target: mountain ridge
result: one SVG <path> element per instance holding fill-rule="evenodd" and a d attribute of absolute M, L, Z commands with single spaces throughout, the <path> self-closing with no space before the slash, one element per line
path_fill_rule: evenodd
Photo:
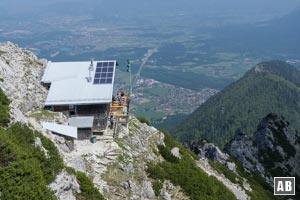
<path fill-rule="evenodd" d="M 246 177 L 251 186 L 251 188 L 257 192 L 256 194 L 249 194 L 252 199 L 278 199 L 273 194 L 274 181 L 273 177 L 293 177 L 297 180 L 299 179 L 300 169 L 299 161 L 300 151 L 300 136 L 299 132 L 295 130 L 285 118 L 275 113 L 269 113 L 261 120 L 252 138 L 250 137 L 244 132 L 239 129 L 233 138 L 224 146 L 224 153 L 212 143 L 210 143 L 204 139 L 200 140 L 195 140 L 184 143 L 186 147 L 190 149 L 194 152 L 201 158 L 208 159 L 211 166 L 212 166 L 231 180 L 240 184 L 245 188 L 247 188 L 247 184 L 240 180 Z M 296 197 L 289 197 L 294 200 L 299 198 L 300 194 L 300 185 L 296 182 Z M 262 190 L 255 186 L 257 183 L 267 191 Z"/>
<path fill-rule="evenodd" d="M 232 138 L 237 130 L 241 129 L 251 136 L 255 131 L 256 127 L 261 119 L 270 112 L 280 113 L 290 121 L 296 129 L 300 129 L 300 127 L 296 122 L 300 117 L 299 113 L 300 109 L 299 104 L 300 93 L 299 82 L 300 72 L 290 65 L 281 61 L 271 61 L 258 64 L 247 72 L 243 77 L 227 87 L 222 91 L 209 99 L 203 104 L 183 122 L 177 126 L 173 132 L 175 137 L 182 141 L 204 137 L 205 138 L 221 147 Z"/>
<path fill-rule="evenodd" d="M 257 173 L 267 181 L 271 185 L 273 185 L 273 177 L 294 177 L 298 181 L 300 177 L 300 167 L 299 163 L 300 155 L 300 136 L 299 132 L 293 129 L 289 122 L 285 120 L 285 118 L 275 113 L 270 113 L 262 119 L 257 128 L 257 129 L 252 138 L 249 138 L 244 132 L 238 132 L 232 140 L 225 145 L 224 151 L 241 162 L 245 169 Z M 300 195 L 300 185 L 296 183 L 296 193 L 297 199 Z"/>
<path fill-rule="evenodd" d="M 253 68 L 249 70 L 246 74 L 247 75 L 250 73 L 271 73 L 276 74 L 290 81 L 299 86 L 300 86 L 300 80 L 299 75 L 298 77 L 300 71 L 291 65 L 285 62 L 278 60 L 272 60 L 274 61 L 262 62 L 258 64 Z"/>

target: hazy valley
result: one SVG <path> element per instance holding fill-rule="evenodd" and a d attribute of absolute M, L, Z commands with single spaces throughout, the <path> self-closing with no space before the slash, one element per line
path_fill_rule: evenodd
<path fill-rule="evenodd" d="M 132 71 L 134 75 L 138 72 L 145 54 L 151 49 L 158 49 L 149 58 L 140 72 L 138 78 L 145 79 L 153 79 L 162 83 L 160 86 L 154 86 L 154 93 L 160 94 L 165 83 L 178 88 L 186 88 L 183 96 L 194 96 L 199 101 L 188 109 L 184 102 L 177 101 L 175 96 L 171 101 L 176 102 L 177 106 L 172 106 L 172 111 L 167 111 L 156 105 L 166 100 L 162 98 L 158 101 L 147 99 L 149 92 L 148 86 L 139 85 L 135 92 L 141 94 L 145 93 L 146 102 L 150 100 L 149 104 L 138 101 L 134 102 L 137 116 L 144 116 L 159 126 L 169 129 L 168 125 L 160 124 L 167 118 L 181 118 L 192 112 L 198 106 L 213 94 L 239 78 L 249 69 L 259 62 L 272 59 L 291 60 L 297 63 L 300 59 L 295 48 L 288 51 L 282 49 L 283 44 L 297 44 L 298 37 L 281 37 L 281 42 L 272 46 L 263 42 L 267 36 L 272 41 L 278 41 L 273 30 L 276 24 L 276 30 L 284 30 L 289 33 L 297 30 L 297 10 L 289 16 L 286 10 L 265 12 L 261 11 L 248 10 L 243 7 L 238 11 L 232 12 L 228 9 L 223 10 L 209 6 L 209 10 L 201 10 L 192 9 L 192 4 L 184 6 L 180 9 L 174 8 L 167 9 L 167 4 L 155 11 L 148 9 L 158 3 L 157 2 L 141 5 L 140 10 L 136 10 L 133 2 L 125 7 L 118 6 L 112 9 L 113 2 L 96 3 L 91 0 L 90 5 L 94 2 L 94 7 L 89 8 L 85 11 L 78 2 L 68 6 L 67 12 L 55 9 L 61 5 L 56 2 L 49 4 L 37 4 L 38 9 L 31 12 L 31 8 L 24 9 L 24 12 L 14 14 L 7 11 L 2 14 L 0 41 L 12 41 L 34 52 L 39 56 L 54 61 L 101 59 L 117 59 L 120 64 L 119 68 L 121 72 L 126 72 L 125 66 L 127 58 L 132 60 Z M 129 79 L 128 73 L 119 73 L 119 88 L 128 89 Z M 166 93 L 165 95 L 176 96 L 176 89 L 170 89 L 173 94 Z M 158 16 L 164 11 L 162 19 Z M 18 16 L 23 16 L 22 20 L 18 20 Z M 199 3 L 199 6 L 208 6 L 204 4 Z M 102 8 L 107 8 L 104 12 Z M 288 25 L 285 21 L 289 21 Z"/>

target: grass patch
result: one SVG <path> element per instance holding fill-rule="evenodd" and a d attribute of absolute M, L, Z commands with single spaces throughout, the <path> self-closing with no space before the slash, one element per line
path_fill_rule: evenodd
<path fill-rule="evenodd" d="M 190 153 L 181 145 L 172 139 L 168 133 L 164 132 L 165 137 L 164 142 L 166 146 L 158 146 L 160 154 L 164 157 L 165 161 L 156 165 L 149 163 L 147 171 L 150 177 L 158 181 L 170 180 L 173 184 L 182 188 L 183 192 L 187 194 L 192 200 L 205 199 L 225 199 L 231 200 L 236 199 L 233 193 L 227 189 L 224 184 L 220 182 L 214 177 L 209 177 L 206 173 L 196 166 L 195 162 Z M 180 149 L 181 159 L 173 156 L 170 151 L 173 147 L 177 147 Z"/>
<path fill-rule="evenodd" d="M 162 190 L 163 184 L 159 181 L 155 181 L 152 185 L 152 187 L 154 191 L 156 196 L 159 196 L 160 194 L 161 188 Z"/>
<path fill-rule="evenodd" d="M 123 141 L 119 138 L 114 138 L 114 140 L 118 145 L 121 149 L 125 150 L 126 148 Z"/>
<path fill-rule="evenodd" d="M 115 162 L 110 164 L 107 166 L 107 170 L 103 175 L 102 173 L 101 177 L 104 181 L 108 182 L 110 187 L 114 187 L 116 193 L 122 194 L 128 197 L 129 198 L 131 192 L 130 191 L 126 191 L 126 193 L 124 193 L 124 189 L 120 183 L 126 182 L 131 179 L 138 180 L 144 180 L 144 178 L 139 176 L 137 178 L 137 176 L 136 172 L 135 172 L 128 174 L 123 170 L 121 169 L 120 164 L 119 162 Z M 107 192 L 105 194 L 108 200 L 109 199 L 116 199 L 115 194 L 114 196 L 115 193 Z"/>
<path fill-rule="evenodd" d="M 135 128 L 140 129 L 140 127 L 135 123 L 131 120 L 129 123 L 129 126 L 131 126 Z"/>
<path fill-rule="evenodd" d="M 77 194 L 76 193 L 76 198 L 82 200 L 103 200 L 105 199 L 102 195 L 94 185 L 91 179 L 87 177 L 84 173 L 80 172 L 76 172 L 76 176 L 78 180 L 80 187 L 81 193 Z"/>
<path fill-rule="evenodd" d="M 252 189 L 252 191 L 251 192 L 246 190 L 247 195 L 249 195 L 251 199 L 256 200 L 277 200 L 282 199 L 273 195 L 273 188 L 268 184 L 267 184 L 265 180 L 257 174 L 255 173 L 250 173 L 245 171 L 241 163 L 235 159 L 233 158 L 229 159 L 236 164 L 237 168 L 236 168 L 239 175 L 239 176 L 246 178 Z"/>
<path fill-rule="evenodd" d="M 151 110 L 153 107 L 146 110 L 142 110 L 139 106 L 137 111 L 133 114 L 138 117 L 142 116 L 152 121 L 159 120 L 166 116 L 165 115 L 163 112 L 157 111 L 153 111 Z"/>
<path fill-rule="evenodd" d="M 34 118 L 38 121 L 45 120 L 53 120 L 55 117 L 56 114 L 58 114 L 47 110 L 40 110 L 42 111 L 38 111 L 31 113 L 30 117 Z"/>
<path fill-rule="evenodd" d="M 218 173 L 222 174 L 233 183 L 238 184 L 242 187 L 243 187 L 243 182 L 235 173 L 231 171 L 223 165 L 219 163 L 215 162 L 209 160 L 209 163 Z"/>
<path fill-rule="evenodd" d="M 0 49 L 0 56 L 1 56 L 6 53 L 8 52 L 2 51 Z"/>
<path fill-rule="evenodd" d="M 133 160 L 132 159 L 128 154 L 124 153 L 120 154 L 117 158 L 117 161 L 121 163 L 129 163 Z"/>
<path fill-rule="evenodd" d="M 167 88 L 155 87 L 151 88 L 146 88 L 143 90 L 145 98 L 146 97 L 147 99 L 147 97 L 160 96 L 167 96 L 170 92 L 171 91 Z"/>
<path fill-rule="evenodd" d="M 66 167 L 66 171 L 70 174 L 76 175 L 78 181 L 80 186 L 81 193 L 77 193 L 76 196 L 77 199 L 82 200 L 104 200 L 104 199 L 103 195 L 99 192 L 97 188 L 95 188 L 93 183 L 91 179 L 87 177 L 84 173 L 77 171 L 74 168 L 70 167 Z"/>
<path fill-rule="evenodd" d="M 150 122 L 147 118 L 143 117 L 138 117 L 138 120 L 142 123 L 147 123 L 145 124 L 150 125 Z"/>
<path fill-rule="evenodd" d="M 154 108 L 160 105 L 158 102 L 155 102 L 152 101 L 148 102 L 142 103 L 138 105 L 138 110 L 143 111 L 149 111 Z"/>

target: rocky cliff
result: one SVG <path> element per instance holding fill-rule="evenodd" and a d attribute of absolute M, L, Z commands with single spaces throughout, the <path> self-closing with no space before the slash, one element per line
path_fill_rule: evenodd
<path fill-rule="evenodd" d="M 265 178 L 270 185 L 273 185 L 273 177 L 288 177 L 286 176 L 296 177 L 296 181 L 300 179 L 300 165 L 299 161 L 300 157 L 300 134 L 290 126 L 289 122 L 284 119 L 284 117 L 274 113 L 270 113 L 261 121 L 257 128 L 257 129 L 252 138 L 249 138 L 244 132 L 237 132 L 236 137 L 226 144 L 224 150 L 231 156 L 236 158 L 243 164 L 244 168 L 250 171 L 259 173 L 259 175 Z M 299 193 L 300 186 L 298 183 L 297 188 Z"/>
<path fill-rule="evenodd" d="M 276 177 L 295 177 L 298 181 L 300 170 L 300 165 L 299 161 L 300 157 L 300 135 L 290 124 L 284 117 L 274 113 L 270 113 L 262 119 L 252 137 L 240 130 L 237 131 L 233 139 L 224 146 L 224 153 L 216 146 L 212 143 L 207 142 L 205 139 L 186 142 L 184 144 L 203 159 L 209 160 L 210 165 L 214 167 L 217 171 L 222 173 L 232 181 L 240 183 L 240 186 L 248 191 L 252 188 L 255 188 L 254 192 L 258 191 L 258 184 L 268 191 L 264 194 L 262 189 L 259 193 L 263 199 L 269 199 L 276 198 L 272 196 L 273 178 Z M 296 182 L 296 195 L 295 199 L 299 198 L 300 184 Z M 259 198 L 254 195 L 249 196 L 254 199 Z M 209 171 L 209 167 L 205 170 Z"/>
<path fill-rule="evenodd" d="M 40 78 L 42 75 L 44 67 L 46 60 L 38 60 L 36 56 L 32 52 L 24 50 L 19 48 L 13 43 L 8 42 L 0 45 L 0 76 L 2 80 L 0 83 L 0 87 L 11 100 L 10 108 L 11 110 L 11 116 L 13 121 L 27 122 L 29 120 L 25 117 L 31 112 L 36 109 L 41 109 L 45 100 L 47 92 L 44 87 L 40 83 Z"/>

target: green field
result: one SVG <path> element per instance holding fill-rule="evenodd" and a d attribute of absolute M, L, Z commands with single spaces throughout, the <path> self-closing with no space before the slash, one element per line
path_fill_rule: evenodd
<path fill-rule="evenodd" d="M 143 90 L 144 94 L 145 99 L 146 98 L 156 96 L 168 95 L 171 92 L 166 88 L 154 87 L 156 88 L 146 88 Z"/>

